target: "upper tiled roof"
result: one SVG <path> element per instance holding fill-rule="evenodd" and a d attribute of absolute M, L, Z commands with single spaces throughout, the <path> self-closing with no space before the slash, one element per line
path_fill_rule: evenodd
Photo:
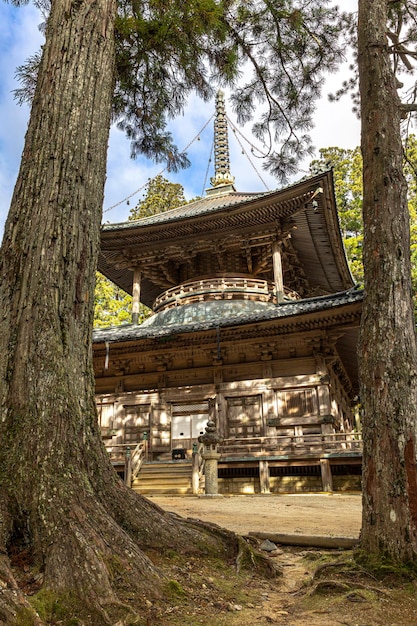
<path fill-rule="evenodd" d="M 331 170 L 326 170 L 315 175 L 304 177 L 296 182 L 271 191 L 259 192 L 238 192 L 234 191 L 222 192 L 222 187 L 219 187 L 218 193 L 211 193 L 204 197 L 195 200 L 189 203 L 167 211 L 135 220 L 117 223 L 104 223 L 101 228 L 103 232 L 114 231 L 122 229 L 131 229 L 168 223 L 189 218 L 202 216 L 261 198 L 285 197 L 293 191 L 297 193 L 298 189 L 310 183 L 314 184 L 318 183 L 321 179 L 329 176 Z M 230 186 L 225 186 L 224 189 L 230 189 Z"/>
<path fill-rule="evenodd" d="M 232 193 L 211 195 L 167 211 L 139 219 L 121 223 L 103 224 L 102 231 L 112 231 L 120 229 L 143 227 L 161 224 L 165 224 L 179 220 L 205 215 L 215 211 L 219 210 L 264 196 L 270 193 L 252 193 L 230 192 Z"/>

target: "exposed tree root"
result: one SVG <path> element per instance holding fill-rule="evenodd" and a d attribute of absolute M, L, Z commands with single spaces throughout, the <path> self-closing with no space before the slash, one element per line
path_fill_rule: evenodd
<path fill-rule="evenodd" d="M 313 586 L 309 595 L 322 594 L 347 594 L 346 597 L 353 600 L 358 592 L 358 601 L 363 597 L 359 590 L 364 591 L 379 596 L 389 596 L 386 591 L 374 584 L 376 578 L 352 559 L 336 560 L 319 565 L 315 570 L 312 577 L 312 582 Z M 325 577 L 330 574 L 333 575 L 331 579 Z M 367 582 L 370 579 L 372 580 L 372 585 Z"/>
<path fill-rule="evenodd" d="M 389 597 L 389 594 L 381 588 L 356 581 L 338 581 L 325 579 L 318 582 L 311 591 L 311 595 L 318 593 L 345 593 L 359 589 L 368 591 L 377 595 L 382 596 Z"/>
<path fill-rule="evenodd" d="M 208 531 L 213 536 L 221 539 L 227 548 L 231 556 L 235 558 L 236 571 L 239 573 L 242 569 L 253 569 L 266 578 L 275 578 L 282 575 L 282 569 L 272 560 L 268 556 L 256 549 L 250 538 L 245 538 L 227 529 L 221 527 L 214 523 L 192 518 L 187 518 L 186 522 L 200 530 Z M 174 513 L 169 514 L 180 520 L 183 518 Z"/>
<path fill-rule="evenodd" d="M 330 569 L 337 568 L 339 572 L 344 568 L 348 569 L 342 571 L 350 571 L 354 565 L 354 562 L 351 560 L 337 560 L 333 562 L 329 562 L 322 564 L 316 568 L 313 574 L 313 579 L 320 577 L 323 573 Z"/>
<path fill-rule="evenodd" d="M 112 497 L 98 500 L 94 495 L 80 491 L 78 497 L 64 503 L 56 497 L 41 522 L 37 519 L 36 534 L 16 528 L 10 542 L 21 541 L 23 553 L 30 553 L 31 568 L 39 573 L 35 585 L 24 574 L 26 567 L 22 559 L 10 559 L 5 550 L 0 561 L 0 624 L 15 625 L 17 617 L 23 613 L 27 622 L 36 625 L 50 623 L 39 608 L 45 601 L 54 610 L 60 610 L 68 617 L 92 616 L 84 622 L 95 625 L 132 624 L 140 618 L 140 608 L 144 603 L 163 598 L 167 587 L 166 578 L 148 557 L 146 551 L 163 553 L 168 549 L 183 555 L 187 553 L 216 556 L 228 561 L 234 560 L 237 572 L 243 568 L 251 568 L 268 577 L 276 577 L 280 572 L 273 561 L 257 551 L 241 537 L 216 525 L 194 520 L 185 520 L 175 514 L 163 511 L 160 507 L 136 494 L 117 479 L 110 482 Z M 29 598 L 34 594 L 32 605 Z"/>

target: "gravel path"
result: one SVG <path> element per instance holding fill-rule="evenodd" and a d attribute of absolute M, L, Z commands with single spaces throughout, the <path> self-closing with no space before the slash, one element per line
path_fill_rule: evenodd
<path fill-rule="evenodd" d="M 253 532 L 291 533 L 326 536 L 335 536 L 358 537 L 361 524 L 361 494 L 304 494 L 256 495 L 212 497 L 196 496 L 153 496 L 149 498 L 164 509 L 175 512 L 183 516 L 209 521 L 230 529 L 243 535 Z"/>

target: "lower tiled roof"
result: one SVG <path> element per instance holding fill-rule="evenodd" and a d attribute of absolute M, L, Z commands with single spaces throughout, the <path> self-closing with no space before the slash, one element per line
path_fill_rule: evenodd
<path fill-rule="evenodd" d="M 330 310 L 344 305 L 363 301 L 363 290 L 352 289 L 327 296 L 288 302 L 277 305 L 269 303 L 240 300 L 222 300 L 194 303 L 165 310 L 150 317 L 142 325 L 125 324 L 121 326 L 97 329 L 93 330 L 93 343 L 134 341 L 140 339 L 168 336 L 173 334 L 195 332 L 220 327 L 225 327 L 267 321 L 310 313 Z"/>

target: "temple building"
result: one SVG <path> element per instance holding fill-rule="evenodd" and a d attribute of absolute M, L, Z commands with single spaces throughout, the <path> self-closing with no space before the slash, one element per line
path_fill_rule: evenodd
<path fill-rule="evenodd" d="M 195 482 L 196 462 L 199 440 L 209 419 L 215 424 L 219 438 L 219 491 L 225 493 L 313 491 L 360 488 L 361 442 L 355 407 L 358 393 L 357 342 L 363 292 L 356 289 L 348 266 L 340 232 L 331 171 L 322 172 L 283 189 L 258 193 L 237 192 L 230 169 L 225 106 L 221 92 L 216 99 L 215 140 L 215 173 L 205 197 L 166 212 L 126 223 L 102 225 L 99 271 L 133 296 L 132 324 L 95 330 L 93 341 L 96 393 L 103 436 L 114 459 L 121 450 L 129 457 L 129 482 L 142 493 L 164 491 L 197 493 L 201 487 Z M 139 301 L 152 308 L 154 314 L 142 324 L 137 324 Z M 191 479 L 194 462 L 194 485 Z"/>

